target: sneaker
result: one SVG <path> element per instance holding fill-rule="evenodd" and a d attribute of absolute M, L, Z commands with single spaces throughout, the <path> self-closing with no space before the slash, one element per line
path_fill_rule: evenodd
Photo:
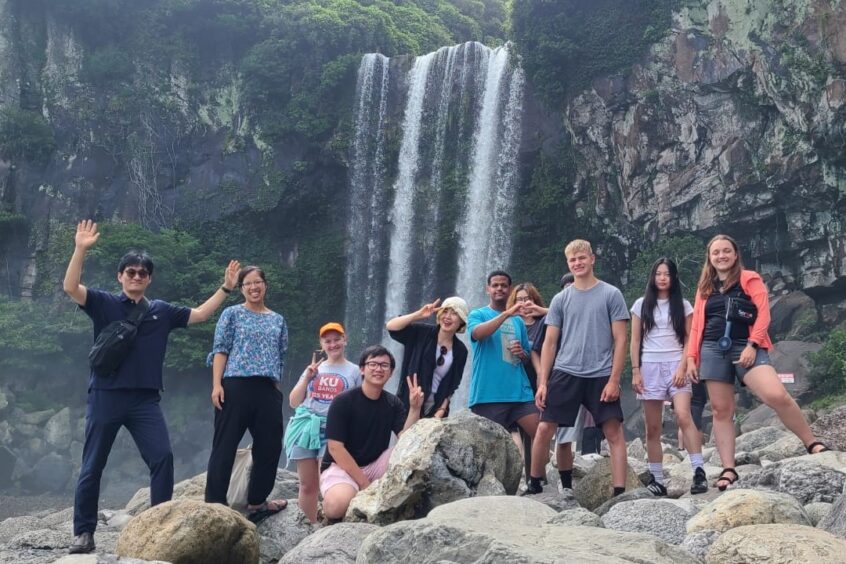
<path fill-rule="evenodd" d="M 520 496 L 534 495 L 539 494 L 543 492 L 543 486 L 539 485 L 534 487 L 533 484 L 529 483 L 526 488 L 526 489 L 521 492 Z"/>
<path fill-rule="evenodd" d="M 92 533 L 84 532 L 74 538 L 74 540 L 69 549 L 69 554 L 81 554 L 90 553 L 94 551 L 96 547 Z"/>
<path fill-rule="evenodd" d="M 690 494 L 697 494 L 704 493 L 708 491 L 708 486 L 707 481 L 706 474 L 703 468 L 699 466 L 694 472 L 693 483 L 690 489 Z"/>
<path fill-rule="evenodd" d="M 654 475 L 650 474 L 650 480 L 646 487 L 652 494 L 659 497 L 663 497 L 668 495 L 666 487 L 655 479 Z"/>

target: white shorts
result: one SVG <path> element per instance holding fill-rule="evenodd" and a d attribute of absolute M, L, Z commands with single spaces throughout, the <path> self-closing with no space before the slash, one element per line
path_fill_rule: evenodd
<path fill-rule="evenodd" d="M 692 387 L 690 383 L 686 381 L 684 386 L 678 387 L 673 384 L 673 376 L 679 365 L 680 360 L 670 362 L 643 362 L 641 365 L 641 373 L 643 380 L 644 393 L 636 395 L 638 400 L 655 400 L 664 401 L 671 400 L 677 393 L 692 393 Z"/>

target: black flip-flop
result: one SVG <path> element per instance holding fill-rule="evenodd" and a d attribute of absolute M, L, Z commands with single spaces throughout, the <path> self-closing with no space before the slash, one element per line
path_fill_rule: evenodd
<path fill-rule="evenodd" d="M 269 517 L 287 508 L 288 504 L 287 500 L 282 499 L 264 503 L 258 507 L 248 512 L 246 516 L 249 521 L 257 525 Z M 270 504 L 275 504 L 275 507 L 271 508 Z"/>

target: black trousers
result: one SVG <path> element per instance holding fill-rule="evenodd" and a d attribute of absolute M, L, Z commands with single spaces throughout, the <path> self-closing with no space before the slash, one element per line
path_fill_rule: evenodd
<path fill-rule="evenodd" d="M 212 451 L 209 459 L 205 495 L 205 502 L 227 504 L 227 493 L 237 448 L 247 429 L 253 438 L 252 452 L 253 463 L 248 490 L 248 504 L 253 505 L 264 503 L 274 487 L 278 464 L 282 450 L 283 432 L 283 400 L 281 392 L 276 388 L 274 379 L 265 377 L 228 377 L 223 379 L 224 401 L 222 410 L 215 409 L 214 432 Z"/>

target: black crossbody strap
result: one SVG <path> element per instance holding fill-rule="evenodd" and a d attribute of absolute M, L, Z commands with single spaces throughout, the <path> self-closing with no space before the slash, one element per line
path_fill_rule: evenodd
<path fill-rule="evenodd" d="M 144 316 L 149 310 L 150 303 L 146 297 L 142 297 L 140 301 L 137 302 L 127 318 L 127 321 L 136 326 L 138 326 Z"/>

